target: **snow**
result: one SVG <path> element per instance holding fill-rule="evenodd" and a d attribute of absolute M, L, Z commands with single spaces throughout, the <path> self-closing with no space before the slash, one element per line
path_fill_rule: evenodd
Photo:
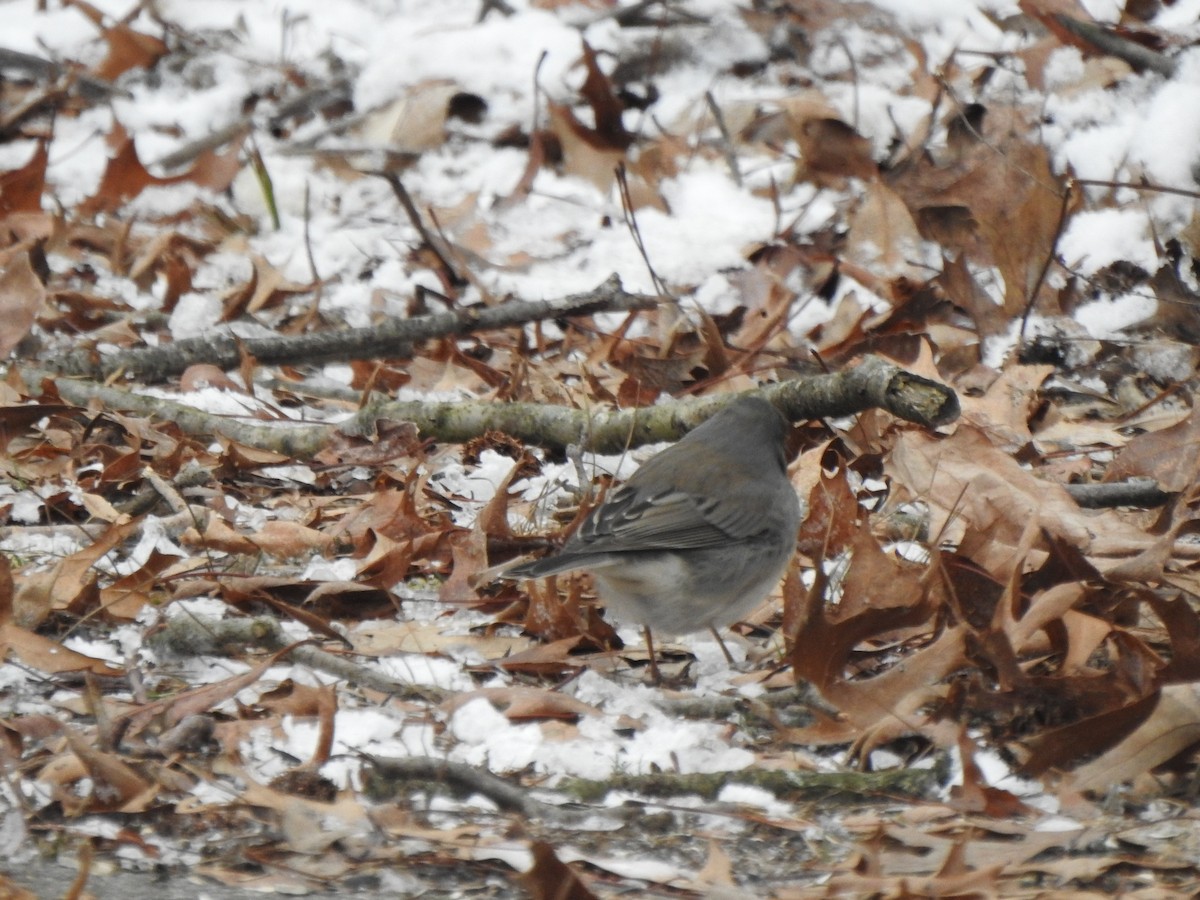
<path fill-rule="evenodd" d="M 108 156 L 102 138 L 117 120 L 135 136 L 143 162 L 151 162 L 239 117 L 247 91 L 283 62 L 321 73 L 330 51 L 355 69 L 354 98 L 359 111 L 377 108 L 432 80 L 446 79 L 487 99 L 486 135 L 534 121 L 534 71 L 547 96 L 567 102 L 583 81 L 579 58 L 583 39 L 603 53 L 633 39 L 608 19 L 569 9 L 558 14 L 515 1 L 518 14 L 477 20 L 479 0 L 438 2 L 163 0 L 157 9 L 186 32 L 233 30 L 239 42 L 206 72 L 129 74 L 120 83 L 132 95 L 57 121 L 49 171 L 56 197 L 68 207 L 94 192 Z M 257 220 L 260 232 L 206 259 L 194 291 L 181 297 L 168 326 L 175 339 L 212 335 L 222 325 L 217 287 L 244 283 L 248 248 L 297 281 L 309 279 L 303 198 L 309 190 L 311 247 L 318 273 L 329 279 L 322 305 L 353 326 L 369 325 L 381 309 L 398 315 L 413 284 L 437 287 L 427 272 L 410 270 L 404 258 L 415 237 L 385 183 L 373 178 L 342 180 L 307 155 L 292 155 L 259 134 L 284 222 L 272 233 L 258 182 L 245 171 L 228 196 L 210 197 L 185 184 L 148 190 L 129 207 L 130 214 L 170 215 L 197 200 Z M 540 298 L 588 289 L 616 271 L 630 291 L 654 290 L 643 256 L 623 224 L 618 196 L 581 179 L 542 171 L 527 202 L 507 210 L 493 204 L 511 192 L 525 170 L 526 154 L 464 139 L 427 154 L 404 177 L 420 204 L 446 208 L 465 203 L 491 236 L 481 280 L 490 291 Z M 662 712 L 644 687 L 614 684 L 588 671 L 574 685 L 575 697 L 603 709 L 602 717 L 582 717 L 574 740 L 552 740 L 540 724 L 514 723 L 482 697 L 460 707 L 445 724 L 454 759 L 494 769 L 603 778 L 615 771 L 715 772 L 753 766 L 755 754 L 730 742 L 723 723 L 685 721 Z M 1044 134 L 1059 169 L 1090 180 L 1138 179 L 1195 190 L 1200 139 L 1200 49 L 1181 53 L 1176 77 L 1131 76 L 1115 87 L 1052 90 L 1078 81 L 1086 65 L 1077 50 L 1063 48 L 1048 63 Z M 908 29 L 888 39 L 861 27 L 821 37 L 810 61 L 812 75 L 830 78 L 826 98 L 883 152 L 898 132 L 914 132 L 929 112 L 928 100 L 900 92 L 916 62 L 905 42 L 918 41 L 933 61 L 962 48 L 982 52 L 1013 50 L 1022 40 L 994 23 L 1017 12 L 1016 3 L 951 0 L 874 0 Z M 779 165 L 747 148 L 740 158 L 751 190 L 737 187 L 724 163 L 694 156 L 660 186 L 670 210 L 639 209 L 637 223 L 656 272 L 710 313 L 728 312 L 737 302 L 730 274 L 745 267 L 747 247 L 771 240 L 778 226 L 776 206 L 764 188 Z M 764 57 L 769 51 L 727 3 L 690 3 L 721 18 L 721 27 L 706 36 L 691 64 L 667 76 L 664 103 L 636 124 L 653 134 L 705 116 L 704 92 L 711 89 L 720 103 L 770 103 L 788 94 L 789 86 L 750 84 L 727 75 L 731 63 Z M 1119 206 L 1086 208 L 1073 216 L 1057 247 L 1067 264 L 1088 276 L 1121 259 L 1157 269 L 1160 223 L 1186 224 L 1195 200 L 1129 191 Z M 93 62 L 102 55 L 95 28 L 75 9 L 8 4 L 6 46 Z M 442 738 L 393 711 L 343 708 L 337 712 L 335 753 L 438 754 Z M 446 460 L 437 475 L 464 502 L 455 519 L 468 526 L 511 469 L 512 460 L 488 450 L 477 467 Z M 1094 338 L 1111 338 L 1154 313 L 1154 301 L 1137 294 L 1105 296 L 1080 307 L 1074 316 Z M 243 747 L 263 778 L 283 770 L 280 750 L 306 760 L 316 747 L 316 724 L 285 719 L 282 737 L 258 731 Z M 377 667 L 398 680 L 461 691 L 476 687 L 455 659 L 421 654 L 381 658 Z M 803 184 L 790 189 L 778 178 L 785 223 L 803 210 L 797 229 L 817 232 L 842 200 Z M 729 669 L 713 642 L 703 635 L 684 642 L 696 655 L 697 694 L 733 691 Z M 579 480 L 573 464 L 544 464 L 542 474 L 515 485 L 525 500 L 552 503 Z M 213 387 L 186 393 L 150 390 L 215 413 L 250 417 L 259 406 L 250 398 Z M 881 308 L 885 303 L 843 277 L 837 298 L 796 307 L 790 325 L 797 336 L 828 317 L 848 291 Z M 127 562 L 138 565 L 154 551 L 183 557 L 184 551 L 151 519 Z M 1157 25 L 1195 36 L 1200 0 L 1181 0 L 1160 12 Z M 35 494 L 0 485 L 11 521 L 38 522 L 43 504 Z M 6 550 L 63 556 L 79 546 L 77 538 L 41 536 L 2 544 Z M 978 755 L 988 782 L 1026 796 L 1041 788 L 1015 778 L 998 757 Z M 311 559 L 303 578 L 353 580 L 356 561 Z M 95 657 L 120 660 L 132 649 L 126 633 L 119 648 L 76 637 L 67 645 Z M 587 460 L 587 466 L 628 476 L 653 447 L 635 454 Z M 728 787 L 721 799 L 780 812 L 764 791 Z M 203 600 L 174 604 L 166 615 L 223 615 L 222 602 Z M 0 146 L 0 165 L 26 162 L 32 143 Z M 858 80 L 846 80 L 847 50 L 853 58 L 879 58 Z M 1122 5 L 1112 0 L 1089 0 L 1086 7 L 1101 19 L 1115 19 Z M 988 361 L 995 363 L 1011 348 L 1016 332 L 988 343 Z M 324 770 L 345 785 L 358 764 L 338 759 Z M 312 483 L 312 469 L 287 467 L 262 473 Z M 217 670 L 188 666 L 191 676 L 213 680 L 241 667 L 224 664 Z M 262 510 L 238 509 L 238 521 L 256 528 L 266 522 Z M 349 384 L 350 368 L 330 364 L 326 377 Z M 640 720 L 632 736 L 616 726 L 620 714 Z M 128 3 L 97 2 L 109 15 L 124 15 Z M 130 290 L 124 281 L 97 287 L 112 296 Z M 123 296 L 135 308 L 151 306 L 152 296 Z M 1043 828 L 1078 827 L 1057 818 Z M 356 277 L 371 264 L 371 280 Z M 532 261 L 509 265 L 521 253 Z"/>
<path fill-rule="evenodd" d="M 1197 179 L 1197 159 L 1194 150 L 1200 142 L 1200 52 L 1190 51 L 1179 59 L 1179 71 L 1174 79 L 1157 86 L 1131 141 L 1131 158 L 1143 168 L 1152 181 L 1171 186 L 1195 186 Z"/>
<path fill-rule="evenodd" d="M 1157 265 L 1157 257 L 1146 214 L 1138 208 L 1084 210 L 1073 216 L 1059 241 L 1059 252 L 1068 266 L 1085 274 L 1090 275 L 1119 260 L 1127 260 L 1152 272 Z"/>

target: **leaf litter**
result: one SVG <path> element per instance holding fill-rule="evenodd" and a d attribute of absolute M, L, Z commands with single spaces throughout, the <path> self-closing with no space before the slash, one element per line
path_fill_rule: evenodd
<path fill-rule="evenodd" d="M 544 897 L 739 892 L 740 896 L 1176 894 L 1193 890 L 1198 611 L 1193 384 L 1197 276 L 1191 175 L 1172 148 L 1193 145 L 1195 3 L 1115 5 L 1108 17 L 1033 0 L 930 12 L 921 4 L 448 4 L 444 7 L 297 4 L 282 20 L 264 6 L 67 4 L 12 15 L 0 129 L 0 346 L 10 361 L 1 389 L 0 735 L 5 858 L 22 861 L 55 837 L 65 857 L 83 842 L 133 868 L 178 867 L 242 890 L 295 892 L 365 883 L 393 893 Z M 793 482 L 807 504 L 795 561 L 777 596 L 729 636 L 734 668 L 707 637 L 661 642 L 666 685 L 646 685 L 642 636 L 597 610 L 586 575 L 521 586 L 489 580 L 493 565 L 553 546 L 648 450 L 567 459 L 494 429 L 464 445 L 392 420 L 357 428 L 378 397 L 628 407 L 841 368 L 872 352 L 959 391 L 961 418 L 932 432 L 875 409 L 795 429 Z M 465 320 L 492 306 L 590 291 L 616 271 L 626 289 L 661 297 L 654 309 L 584 314 L 411 341 L 391 355 L 262 365 L 244 341 L 360 328 L 443 310 Z M 57 359 L 92 360 L 217 334 L 239 342 L 235 364 L 115 368 L 103 384 L 58 375 Z M 1081 487 L 1153 484 L 1166 500 L 1105 509 L 1084 504 Z M 325 426 L 355 417 L 314 453 L 298 454 L 278 424 Z M 570 782 L 599 784 L 601 801 L 565 802 Z M 19 892 L 20 872 L 2 870 L 2 890 Z M 718 797 L 694 778 L 730 778 Z"/>

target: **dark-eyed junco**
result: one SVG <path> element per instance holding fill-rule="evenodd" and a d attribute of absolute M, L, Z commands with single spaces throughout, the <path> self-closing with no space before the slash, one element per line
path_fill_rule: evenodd
<path fill-rule="evenodd" d="M 785 444 L 788 422 L 766 399 L 746 395 L 731 402 L 668 449 L 652 457 L 590 513 L 557 554 L 507 570 L 505 578 L 536 578 L 583 568 L 593 572 L 600 597 L 618 619 L 675 635 L 733 623 L 760 603 L 776 584 L 793 553 L 800 517 L 799 501 L 786 475 Z"/>

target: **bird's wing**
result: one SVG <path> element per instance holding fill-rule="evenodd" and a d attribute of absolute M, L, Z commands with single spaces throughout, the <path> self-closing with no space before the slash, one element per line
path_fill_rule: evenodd
<path fill-rule="evenodd" d="M 678 489 L 668 489 L 649 495 L 623 486 L 615 492 L 580 529 L 572 539 L 570 550 L 578 551 L 681 550 L 721 546 L 748 538 L 762 529 L 762 522 L 757 518 L 762 509 L 756 504 L 749 510 L 736 503 L 715 501 Z"/>

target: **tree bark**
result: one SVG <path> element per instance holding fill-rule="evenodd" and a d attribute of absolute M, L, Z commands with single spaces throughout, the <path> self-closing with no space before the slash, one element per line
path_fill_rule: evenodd
<path fill-rule="evenodd" d="M 371 435 L 378 420 L 413 421 L 423 435 L 445 442 L 463 442 L 492 431 L 504 432 L 527 443 L 559 451 L 573 445 L 601 453 L 614 453 L 645 444 L 676 440 L 738 396 L 729 394 L 664 403 L 654 407 L 602 412 L 528 403 L 393 401 L 371 404 L 338 425 L 282 422 L 266 425 L 214 414 L 181 403 L 97 384 L 58 377 L 41 370 L 28 368 L 22 372 L 31 387 L 43 379 L 53 380 L 60 398 L 84 407 L 97 399 L 111 409 L 171 420 L 192 436 L 220 435 L 250 447 L 278 452 L 299 460 L 310 459 L 329 445 L 335 435 Z M 773 402 L 790 421 L 847 415 L 878 407 L 906 420 L 931 428 L 950 422 L 958 415 L 958 399 L 950 388 L 908 372 L 879 357 L 870 357 L 845 372 L 797 378 L 751 391 Z"/>

